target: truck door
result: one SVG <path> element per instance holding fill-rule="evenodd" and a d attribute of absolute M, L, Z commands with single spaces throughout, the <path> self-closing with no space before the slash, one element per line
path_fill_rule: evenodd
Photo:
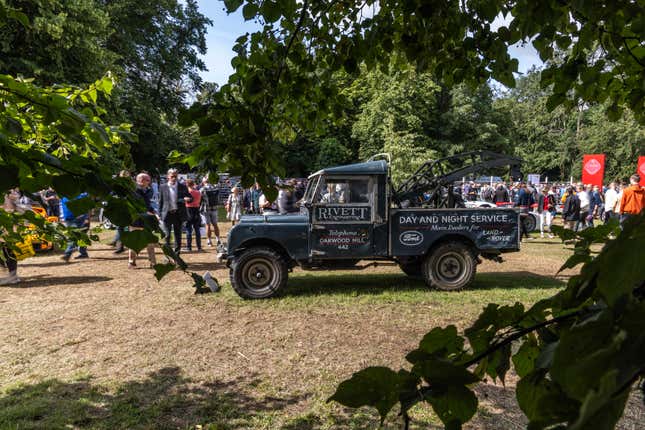
<path fill-rule="evenodd" d="M 310 257 L 316 259 L 324 259 L 369 257 L 373 255 L 373 222 L 375 214 L 376 184 L 371 176 L 322 176 L 319 181 L 317 189 L 312 203 L 310 241 Z"/>

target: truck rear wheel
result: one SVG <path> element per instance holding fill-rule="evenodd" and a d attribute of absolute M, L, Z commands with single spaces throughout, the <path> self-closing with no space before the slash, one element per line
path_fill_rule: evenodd
<path fill-rule="evenodd" d="M 423 273 L 426 283 L 430 286 L 446 291 L 460 290 L 470 284 L 474 277 L 476 272 L 476 261 L 470 247 L 462 243 L 456 242 L 454 243 L 447 243 L 439 246 L 427 257 L 423 265 Z"/>
<path fill-rule="evenodd" d="M 531 232 L 535 231 L 537 228 L 538 222 L 533 214 L 529 214 L 521 219 L 524 224 L 526 231 L 530 233 Z"/>
<path fill-rule="evenodd" d="M 269 247 L 254 247 L 246 250 L 233 260 L 230 271 L 230 279 L 232 287 L 240 297 L 247 299 L 253 299 L 268 298 L 276 295 L 287 284 L 288 272 L 287 265 L 283 257 L 275 250 Z"/>

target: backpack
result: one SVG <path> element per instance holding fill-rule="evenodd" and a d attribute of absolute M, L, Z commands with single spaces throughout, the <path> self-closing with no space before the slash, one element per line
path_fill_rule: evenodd
<path fill-rule="evenodd" d="M 215 189 L 209 189 L 205 190 L 204 195 L 206 198 L 206 206 L 209 208 L 213 208 L 217 206 L 219 197 L 219 190 Z"/>

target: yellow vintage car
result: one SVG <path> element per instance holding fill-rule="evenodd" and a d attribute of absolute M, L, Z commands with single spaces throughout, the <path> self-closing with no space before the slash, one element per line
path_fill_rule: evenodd
<path fill-rule="evenodd" d="M 30 240 L 34 250 L 38 252 L 43 251 L 48 251 L 54 248 L 54 244 L 43 237 L 37 233 L 32 233 L 28 239 Z M 33 206 L 32 209 L 36 214 L 45 218 L 47 222 L 58 222 L 59 218 L 55 216 L 47 216 L 46 210 L 43 207 Z M 35 226 L 31 225 L 32 228 L 35 229 Z"/>

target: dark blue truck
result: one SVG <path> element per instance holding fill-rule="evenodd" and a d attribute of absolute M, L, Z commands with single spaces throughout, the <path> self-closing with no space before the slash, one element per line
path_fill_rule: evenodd
<path fill-rule="evenodd" d="M 429 286 L 445 290 L 457 290 L 465 287 L 473 280 L 480 257 L 501 261 L 500 253 L 519 251 L 519 216 L 515 209 L 466 209 L 455 203 L 445 208 L 447 201 L 455 202 L 451 188 L 436 183 L 426 184 L 423 196 L 415 196 L 407 186 L 407 193 L 395 191 L 389 180 L 388 162 L 384 160 L 373 161 L 323 169 L 310 176 L 305 195 L 300 204 L 300 214 L 290 215 L 245 216 L 229 233 L 226 251 L 223 255 L 230 270 L 231 285 L 242 298 L 265 298 L 277 295 L 286 284 L 289 270 L 297 266 L 307 269 L 333 269 L 354 267 L 361 260 L 384 260 L 397 263 L 407 275 L 423 278 Z M 430 188 L 443 191 L 434 196 L 427 192 Z"/>

